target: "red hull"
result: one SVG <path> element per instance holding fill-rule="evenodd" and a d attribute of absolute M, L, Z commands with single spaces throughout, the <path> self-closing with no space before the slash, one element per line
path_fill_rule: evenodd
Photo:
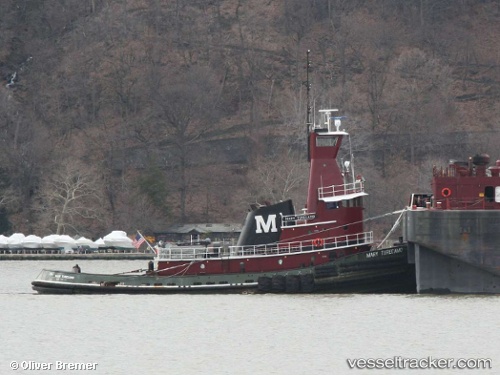
<path fill-rule="evenodd" d="M 158 275 L 162 276 L 185 275 L 204 275 L 211 274 L 215 275 L 246 272 L 253 273 L 257 272 L 262 273 L 269 273 L 287 270 L 291 270 L 324 264 L 333 260 L 360 252 L 368 251 L 371 246 L 363 245 L 351 247 L 339 248 L 332 250 L 313 250 L 292 254 L 288 252 L 272 255 L 231 257 L 223 258 L 196 258 L 190 261 L 186 260 L 164 260 L 158 262 Z"/>

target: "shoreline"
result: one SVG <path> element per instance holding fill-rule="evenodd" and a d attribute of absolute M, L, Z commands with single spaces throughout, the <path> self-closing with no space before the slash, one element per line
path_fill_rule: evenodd
<path fill-rule="evenodd" d="M 155 256 L 154 254 L 140 253 L 94 253 L 90 254 L 0 254 L 0 261 L 36 260 L 154 260 Z"/>

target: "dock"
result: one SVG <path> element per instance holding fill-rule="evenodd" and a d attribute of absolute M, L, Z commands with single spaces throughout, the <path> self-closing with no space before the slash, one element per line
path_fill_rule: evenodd
<path fill-rule="evenodd" d="M 155 255 L 151 253 L 99 253 L 95 253 L 79 254 L 80 253 L 66 254 L 59 253 L 55 254 L 45 254 L 41 253 L 25 254 L 20 253 L 18 254 L 0 254 L 0 261 L 38 260 L 109 260 L 154 260 Z"/>

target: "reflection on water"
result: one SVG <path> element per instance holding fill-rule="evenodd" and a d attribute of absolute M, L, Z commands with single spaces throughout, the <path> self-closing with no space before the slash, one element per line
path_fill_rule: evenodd
<path fill-rule="evenodd" d="M 9 373 L 10 361 L 67 362 L 96 362 L 98 370 L 87 373 L 110 374 L 148 374 L 161 373 L 184 374 L 339 374 L 360 371 L 348 369 L 346 358 L 391 358 L 397 356 L 409 358 L 492 358 L 493 371 L 474 370 L 474 373 L 492 373 L 500 367 L 500 325 L 498 317 L 500 298 L 496 296 L 457 296 L 322 294 L 316 295 L 88 295 L 63 296 L 37 295 L 31 291 L 30 283 L 43 267 L 70 270 L 74 262 L 64 261 L 20 261 L 0 263 L 0 306 L 2 310 L 0 329 L 3 344 L 0 359 L 0 373 Z M 77 261 L 83 271 L 114 273 L 146 267 L 146 261 Z M 425 370 L 426 374 L 453 374 L 454 370 Z M 403 372 L 398 370 L 381 370 L 392 374 Z"/>

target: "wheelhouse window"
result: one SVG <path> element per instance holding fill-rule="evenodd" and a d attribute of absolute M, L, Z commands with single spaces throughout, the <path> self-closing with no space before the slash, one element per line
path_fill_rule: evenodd
<path fill-rule="evenodd" d="M 362 197 L 358 197 L 353 199 L 347 200 L 343 200 L 342 206 L 345 207 L 361 207 L 363 206 Z"/>
<path fill-rule="evenodd" d="M 327 147 L 336 146 L 338 139 L 338 137 L 336 136 L 322 136 L 318 135 L 316 138 L 316 146 L 319 147 Z"/>
<path fill-rule="evenodd" d="M 340 202 L 327 202 L 326 204 L 326 208 L 330 210 L 331 209 L 336 209 L 340 207 Z"/>

